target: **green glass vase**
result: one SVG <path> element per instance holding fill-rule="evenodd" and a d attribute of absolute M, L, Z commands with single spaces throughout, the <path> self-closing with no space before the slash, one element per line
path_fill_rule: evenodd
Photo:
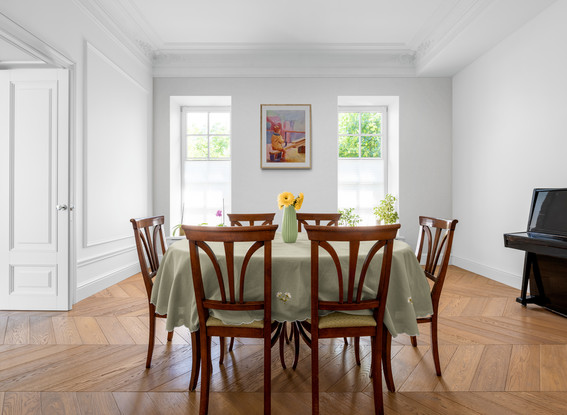
<path fill-rule="evenodd" d="M 284 242 L 288 243 L 292 243 L 296 241 L 298 235 L 297 222 L 296 211 L 293 206 L 285 206 L 283 211 L 282 230 L 282 238 Z"/>

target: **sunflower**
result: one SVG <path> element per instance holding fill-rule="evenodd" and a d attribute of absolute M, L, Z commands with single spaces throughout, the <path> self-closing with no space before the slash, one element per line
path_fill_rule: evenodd
<path fill-rule="evenodd" d="M 294 201 L 294 197 L 292 193 L 288 192 L 282 192 L 282 193 L 278 195 L 278 203 L 279 209 L 283 209 L 281 208 L 285 206 L 290 206 Z"/>
<path fill-rule="evenodd" d="M 294 204 L 295 209 L 299 210 L 301 207 L 304 199 L 304 195 L 303 193 L 299 193 L 299 196 L 295 199 Z"/>

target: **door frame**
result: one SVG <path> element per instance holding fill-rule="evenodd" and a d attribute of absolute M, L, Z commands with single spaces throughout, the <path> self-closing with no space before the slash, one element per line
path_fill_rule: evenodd
<path fill-rule="evenodd" d="M 68 218 L 69 222 L 68 247 L 68 277 L 69 283 L 68 302 L 70 309 L 75 302 L 77 286 L 76 281 L 76 254 L 75 187 L 76 167 L 75 163 L 76 145 L 76 63 L 53 47 L 0 12 L 0 39 L 20 49 L 45 64 L 33 64 L 33 68 L 56 68 L 69 70 L 69 111 L 68 128 L 69 134 L 68 177 L 69 213 Z M 16 64 L 2 67 L 2 69 L 30 69 L 30 64 Z"/>

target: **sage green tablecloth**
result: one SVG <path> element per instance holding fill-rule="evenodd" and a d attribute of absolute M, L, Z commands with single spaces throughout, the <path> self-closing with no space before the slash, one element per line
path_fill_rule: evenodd
<path fill-rule="evenodd" d="M 304 233 L 300 233 L 297 242 L 289 244 L 281 241 L 281 234 L 277 233 L 272 248 L 272 319 L 282 322 L 310 319 L 310 242 Z M 390 285 L 384 322 L 393 336 L 402 333 L 418 335 L 417 318 L 433 314 L 428 282 L 410 246 L 404 242 L 395 240 Z M 154 284 L 151 300 L 159 314 L 167 314 L 166 327 L 168 331 L 180 326 L 187 326 L 192 332 L 199 329 L 198 315 L 194 295 L 190 265 L 189 249 L 187 240 L 180 240 L 170 245 L 162 260 Z M 320 298 L 326 300 L 336 300 L 338 283 L 335 268 L 331 258 L 324 250 L 320 250 Z M 263 257 L 260 250 L 254 254 L 248 268 L 245 281 L 246 300 L 263 298 Z M 377 278 L 372 278 L 373 273 L 380 269 L 382 256 L 379 251 L 370 265 L 363 292 L 363 299 L 374 297 L 377 287 Z M 232 313 L 215 311 L 213 315 L 229 325 L 262 319 L 262 311 L 249 312 L 236 316 Z M 204 269 L 205 291 L 214 290 L 220 299 L 217 281 L 209 259 L 201 251 L 201 264 Z M 348 274 L 348 243 L 338 242 L 333 244 L 340 257 L 345 279 Z M 240 272 L 243 257 L 249 245 L 235 244 L 235 259 L 236 275 Z M 226 270 L 224 251 L 221 243 L 210 243 L 218 259 L 222 269 Z M 358 268 L 361 267 L 369 246 L 362 243 Z M 284 303 L 276 297 L 278 292 L 289 292 L 292 298 Z"/>

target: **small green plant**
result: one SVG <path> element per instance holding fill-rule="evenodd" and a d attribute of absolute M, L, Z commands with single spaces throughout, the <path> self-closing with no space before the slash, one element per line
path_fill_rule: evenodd
<path fill-rule="evenodd" d="M 381 221 L 385 224 L 391 224 L 395 223 L 399 218 L 399 216 L 395 209 L 394 205 L 397 199 L 391 194 L 386 194 L 377 207 L 374 207 L 373 212 L 377 219 Z"/>
<path fill-rule="evenodd" d="M 175 236 L 176 234 L 177 231 L 181 237 L 182 235 L 183 237 L 184 233 L 181 227 L 182 227 L 182 224 L 178 224 L 172 228 L 172 235 Z"/>
<path fill-rule="evenodd" d="M 354 208 L 347 208 L 340 210 L 339 208 L 338 213 L 341 213 L 341 217 L 339 221 L 339 225 L 348 226 L 357 226 L 362 220 L 359 216 L 358 214 L 354 213 Z"/>

